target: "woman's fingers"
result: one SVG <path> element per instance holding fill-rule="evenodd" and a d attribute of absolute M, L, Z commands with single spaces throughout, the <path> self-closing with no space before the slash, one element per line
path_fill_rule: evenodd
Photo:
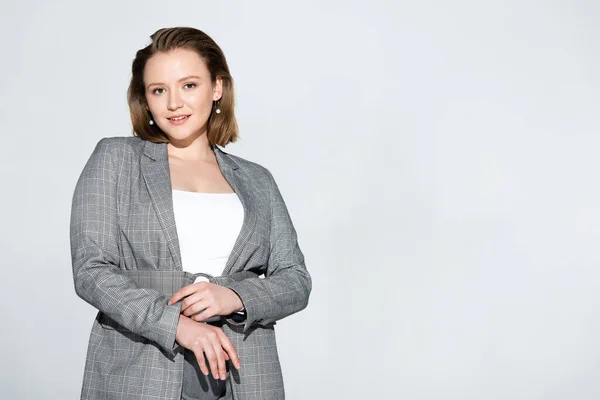
<path fill-rule="evenodd" d="M 178 302 L 185 297 L 195 292 L 192 287 L 194 285 L 190 285 L 184 287 L 178 291 L 173 294 L 170 298 L 167 305 L 171 305 Z"/>
<path fill-rule="evenodd" d="M 198 306 L 199 310 L 203 310 L 203 311 L 197 314 L 191 316 L 191 317 L 194 321 L 201 322 L 217 314 L 214 309 L 213 307 L 207 306 L 209 307 L 203 306 Z"/>
<path fill-rule="evenodd" d="M 240 369 L 240 363 L 238 355 L 233 344 L 225 334 L 222 329 L 208 324 L 200 324 L 196 323 L 184 316 L 180 316 L 180 320 L 176 337 L 177 342 L 193 352 L 198 362 L 199 367 L 203 374 L 207 375 L 212 372 L 215 379 L 226 379 L 227 369 L 227 363 L 228 359 L 236 369 Z"/>
<path fill-rule="evenodd" d="M 201 371 L 205 376 L 209 376 L 209 371 L 205 361 L 205 353 L 203 348 L 199 348 L 193 351 L 193 352 L 196 358 L 198 364 Z"/>
<path fill-rule="evenodd" d="M 205 299 L 201 299 L 192 303 L 190 300 L 189 306 L 188 304 L 184 310 L 183 306 L 181 312 L 188 317 L 198 313 L 208 308 L 209 304 Z M 187 301 L 187 298 L 186 300 L 183 301 Z"/>
<path fill-rule="evenodd" d="M 183 299 L 181 308 L 181 312 L 183 312 L 188 308 L 202 299 L 202 297 L 200 293 L 196 292 L 188 296 Z"/>
<path fill-rule="evenodd" d="M 229 358 L 233 364 L 235 368 L 239 370 L 241 366 L 237 352 L 235 348 L 229 338 L 224 334 L 222 330 L 219 329 L 218 333 L 218 337 L 220 341 L 220 345 L 228 355 L 228 359 Z"/>
<path fill-rule="evenodd" d="M 204 354 L 208 363 L 210 370 L 212 374 L 215 379 L 219 379 L 218 364 L 218 358 L 215 349 L 214 343 L 212 338 L 209 338 L 204 344 L 203 348 Z M 204 375 L 208 375 L 208 372 Z"/>
<path fill-rule="evenodd" d="M 169 305 L 182 301 L 181 313 L 187 316 L 191 316 L 205 309 L 211 309 L 210 313 L 203 314 L 201 317 L 195 317 L 194 321 L 203 321 L 215 315 L 227 315 L 239 309 L 243 306 L 243 302 L 233 290 L 206 282 L 199 282 L 185 287 L 176 292 L 169 300 Z M 201 302 L 202 306 L 197 303 Z"/>
<path fill-rule="evenodd" d="M 216 379 L 226 380 L 226 373 L 225 352 L 221 346 L 217 338 L 214 344 L 214 348 L 217 360 L 217 367 L 215 380 Z M 211 370 L 213 371 L 213 376 L 215 376 L 215 370 Z"/>
<path fill-rule="evenodd" d="M 193 293 L 200 292 L 205 288 L 206 284 L 205 282 L 198 282 L 200 283 L 195 283 L 184 287 L 173 294 L 168 301 L 168 306 L 178 302 L 184 298 L 193 294 Z"/>

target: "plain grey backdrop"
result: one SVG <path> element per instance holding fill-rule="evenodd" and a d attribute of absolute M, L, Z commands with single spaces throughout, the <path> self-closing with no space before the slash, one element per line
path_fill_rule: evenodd
<path fill-rule="evenodd" d="M 272 170 L 293 218 L 315 287 L 307 309 L 278 323 L 278 342 L 288 399 L 600 399 L 600 157 L 600 7 L 597 1 L 241 1 L 2 1 L 0 8 L 1 60 L 0 64 L 1 224 L 0 399 L 79 399 L 87 342 L 95 310 L 75 295 L 71 275 L 69 229 L 71 197 L 77 179 L 96 142 L 102 137 L 131 135 L 125 94 L 135 51 L 149 43 L 149 35 L 161 27 L 192 26 L 208 32 L 224 50 L 236 83 L 237 113 L 242 139 L 225 150 L 261 164 Z"/>

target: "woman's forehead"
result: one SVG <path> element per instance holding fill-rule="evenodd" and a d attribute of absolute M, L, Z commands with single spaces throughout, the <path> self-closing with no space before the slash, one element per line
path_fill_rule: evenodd
<path fill-rule="evenodd" d="M 198 54 L 192 50 L 182 49 L 178 49 L 167 52 L 161 52 L 154 55 L 148 60 L 144 69 L 144 80 L 148 86 L 157 80 L 162 82 L 167 81 L 175 82 L 183 78 L 190 76 L 196 76 L 200 78 L 211 76 L 206 64 Z"/>

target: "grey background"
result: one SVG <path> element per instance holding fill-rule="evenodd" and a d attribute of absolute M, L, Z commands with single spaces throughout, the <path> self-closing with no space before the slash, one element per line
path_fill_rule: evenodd
<path fill-rule="evenodd" d="M 160 27 L 187 25 L 207 31 L 225 51 L 236 83 L 241 140 L 225 150 L 262 164 L 273 172 L 290 210 L 315 285 L 308 309 L 278 323 L 278 340 L 288 399 L 596 399 L 600 397 L 600 295 L 600 201 L 598 148 L 600 144 L 600 7 L 597 1 L 310 1 L 294 2 L 272 1 L 106 1 L 101 4 L 73 1 L 1 1 L 2 60 L 0 64 L 1 204 L 3 214 L 0 240 L 3 278 L 0 341 L 0 397 L 8 399 L 75 399 L 79 396 L 86 346 L 95 310 L 75 296 L 72 282 L 68 235 L 71 194 L 83 165 L 100 137 L 130 135 L 125 93 L 134 52 L 148 43 L 148 36 Z"/>

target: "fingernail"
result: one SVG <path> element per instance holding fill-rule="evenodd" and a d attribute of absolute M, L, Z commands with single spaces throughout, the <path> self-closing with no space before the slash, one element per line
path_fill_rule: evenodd
<path fill-rule="evenodd" d="M 168 303 L 169 306 L 172 305 L 172 304 L 169 300 Z"/>
<path fill-rule="evenodd" d="M 221 380 L 226 380 L 226 375 L 225 374 L 221 374 Z"/>

